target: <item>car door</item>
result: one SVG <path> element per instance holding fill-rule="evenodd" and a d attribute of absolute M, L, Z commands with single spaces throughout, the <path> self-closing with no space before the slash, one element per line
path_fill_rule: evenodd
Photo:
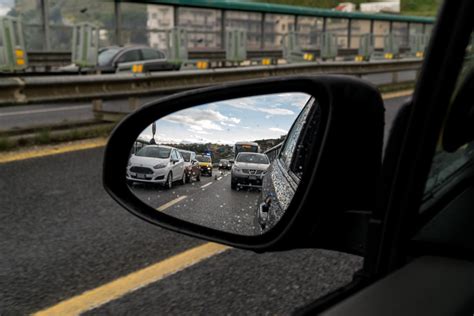
<path fill-rule="evenodd" d="M 263 180 L 260 206 L 257 210 L 257 230 L 266 231 L 278 222 L 291 201 L 300 179 L 300 172 L 303 168 L 300 164 L 298 151 L 296 150 L 297 146 L 304 146 L 303 142 L 303 132 L 305 123 L 313 107 L 315 101 L 313 97 L 309 101 L 294 123 L 289 132 L 276 159 L 271 164 Z"/>
<path fill-rule="evenodd" d="M 146 70 L 149 71 L 157 71 L 170 70 L 172 69 L 172 65 L 168 62 L 167 61 L 165 55 L 161 52 L 157 50 L 150 48 L 142 48 L 141 51 L 143 58 L 146 62 Z"/>
<path fill-rule="evenodd" d="M 173 176 L 173 181 L 179 180 L 182 179 L 184 170 L 184 161 L 180 154 L 177 150 L 173 149 L 171 153 L 172 166 Z"/>
<path fill-rule="evenodd" d="M 139 49 L 128 49 L 123 52 L 117 56 L 113 64 L 115 68 L 119 65 L 117 64 L 125 63 L 134 62 L 142 60 L 142 57 Z"/>

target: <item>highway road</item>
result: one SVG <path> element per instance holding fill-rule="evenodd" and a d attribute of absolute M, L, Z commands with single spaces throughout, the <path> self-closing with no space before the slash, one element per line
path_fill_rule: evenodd
<path fill-rule="evenodd" d="M 204 241 L 170 232 L 140 220 L 124 210 L 107 195 L 101 184 L 102 147 L 0 164 L 0 198 L 2 209 L 0 216 L 0 314 L 27 314 L 39 311 L 133 273 L 204 244 Z M 306 249 L 278 253 L 256 254 L 248 251 L 229 249 L 197 263 L 186 265 L 179 271 L 140 288 L 126 293 L 88 311 L 89 307 L 82 310 L 88 315 L 118 314 L 165 315 L 207 314 L 211 315 L 272 314 L 285 315 L 350 281 L 352 274 L 361 267 L 362 258 L 330 251 Z M 201 183 L 178 185 L 159 198 L 161 191 L 139 186 L 134 187 L 138 195 L 150 199 L 151 205 L 157 208 L 181 196 L 187 197 L 162 211 L 173 213 L 194 212 L 201 209 L 236 203 L 238 209 L 246 205 L 252 206 L 259 193 L 248 191 L 225 193 L 229 176 L 219 180 L 203 177 Z M 387 101 L 387 129 L 405 97 Z M 249 220 L 242 214 L 241 218 L 234 218 L 231 226 L 240 224 L 245 228 Z M 236 194 L 245 195 L 243 200 L 240 195 L 237 202 L 231 198 Z"/>
<path fill-rule="evenodd" d="M 94 117 L 91 102 L 70 102 L 66 103 L 57 103 L 32 105 L 12 106 L 8 106 L 0 107 L 0 131 L 5 131 L 30 127 L 39 127 L 47 125 L 75 122 L 81 122 L 93 120 Z M 118 100 L 110 100 L 104 101 L 104 110 L 123 112 L 129 112 L 128 99 L 120 99 Z M 386 84 L 391 82 L 392 78 L 392 74 L 372 74 L 361 77 L 375 84 Z M 398 74 L 399 81 L 415 80 L 414 71 L 403 71 Z M 142 97 L 139 102 L 144 103 L 156 99 L 152 97 Z"/>
<path fill-rule="evenodd" d="M 201 181 L 184 184 L 176 184 L 170 191 L 154 185 L 136 183 L 131 187 L 135 195 L 152 207 L 169 215 L 194 223 L 217 229 L 244 235 L 254 235 L 255 229 L 254 222 L 258 200 L 261 192 L 255 188 L 243 188 L 239 190 L 231 190 L 230 178 L 230 172 L 214 170 L 212 177 L 204 176 L 201 177 Z"/>

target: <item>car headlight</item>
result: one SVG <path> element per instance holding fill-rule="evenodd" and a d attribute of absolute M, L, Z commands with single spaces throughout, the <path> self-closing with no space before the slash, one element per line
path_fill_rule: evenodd
<path fill-rule="evenodd" d="M 234 168 L 234 171 L 236 172 L 240 172 L 243 171 L 239 168 Z"/>
<path fill-rule="evenodd" d="M 167 167 L 166 166 L 166 164 L 164 164 L 160 163 L 162 164 L 158 164 L 154 166 L 153 165 L 153 169 L 159 169 Z"/>
<path fill-rule="evenodd" d="M 127 167 L 129 167 L 133 164 L 129 161 L 127 165 Z"/>

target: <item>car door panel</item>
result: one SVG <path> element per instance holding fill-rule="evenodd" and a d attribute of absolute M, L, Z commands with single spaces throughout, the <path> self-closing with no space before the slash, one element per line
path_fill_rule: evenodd
<path fill-rule="evenodd" d="M 345 300 L 320 315 L 329 316 L 349 315 L 354 316 L 393 316 L 397 315 L 411 316 L 428 315 L 432 316 L 459 315 L 472 315 L 474 308 L 474 262 L 440 257 L 422 257 L 417 259 L 395 272 Z"/>

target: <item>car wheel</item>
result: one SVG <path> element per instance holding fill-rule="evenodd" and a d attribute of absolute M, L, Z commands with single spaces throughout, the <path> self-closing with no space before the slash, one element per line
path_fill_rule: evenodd
<path fill-rule="evenodd" d="M 167 177 L 166 181 L 164 185 L 165 189 L 171 189 L 173 184 L 172 177 L 172 173 L 170 172 Z"/>
<path fill-rule="evenodd" d="M 187 177 L 185 173 L 186 172 L 183 172 L 182 179 L 182 183 L 183 185 L 187 183 L 188 181 L 187 182 Z"/>
<path fill-rule="evenodd" d="M 231 189 L 233 190 L 237 190 L 237 184 L 231 177 Z"/>
<path fill-rule="evenodd" d="M 196 181 L 198 181 L 199 183 L 200 179 L 200 175 L 199 173 L 196 177 Z"/>

